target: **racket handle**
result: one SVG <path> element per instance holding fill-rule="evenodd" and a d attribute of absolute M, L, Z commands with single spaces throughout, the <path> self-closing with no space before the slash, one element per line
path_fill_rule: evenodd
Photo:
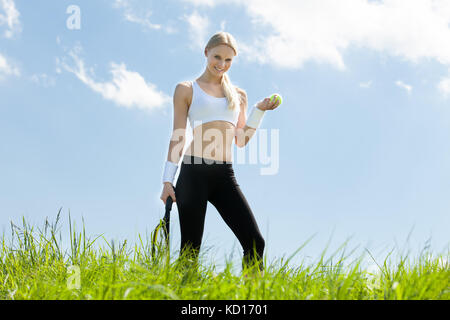
<path fill-rule="evenodd" d="M 165 209 L 166 213 L 169 213 L 170 212 L 172 208 L 173 200 L 171 196 L 169 195 L 167 199 L 166 200 Z M 173 188 L 176 193 L 176 190 L 174 186 Z"/>
<path fill-rule="evenodd" d="M 169 196 L 166 201 L 165 208 L 166 212 L 169 211 L 171 211 L 173 202 L 173 198 L 172 200 L 171 196 Z"/>

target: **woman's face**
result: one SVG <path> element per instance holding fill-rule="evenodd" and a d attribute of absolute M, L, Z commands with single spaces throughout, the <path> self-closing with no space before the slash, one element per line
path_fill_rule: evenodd
<path fill-rule="evenodd" d="M 231 67 L 234 56 L 234 51 L 231 47 L 222 44 L 215 47 L 209 50 L 207 48 L 205 54 L 207 57 L 207 68 L 209 69 L 210 73 L 219 77 L 223 75 Z"/>

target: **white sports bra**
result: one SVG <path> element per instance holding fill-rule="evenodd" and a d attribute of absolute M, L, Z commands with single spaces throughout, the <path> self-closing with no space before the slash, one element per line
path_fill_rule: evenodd
<path fill-rule="evenodd" d="M 191 104 L 189 108 L 188 116 L 192 130 L 197 126 L 205 123 L 217 120 L 221 120 L 229 122 L 236 126 L 237 124 L 240 111 L 237 107 L 235 111 L 228 109 L 228 101 L 226 97 L 218 98 L 207 94 L 197 83 L 197 81 L 192 81 L 193 94 Z"/>

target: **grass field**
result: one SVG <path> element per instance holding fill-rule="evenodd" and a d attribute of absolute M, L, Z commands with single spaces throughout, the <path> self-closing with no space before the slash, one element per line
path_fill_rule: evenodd
<path fill-rule="evenodd" d="M 345 258 L 342 254 L 333 265 L 323 258 L 311 265 L 289 266 L 290 258 L 299 253 L 306 243 L 301 246 L 291 257 L 279 259 L 270 263 L 265 261 L 264 275 L 250 269 L 236 275 L 230 262 L 219 272 L 214 264 L 203 263 L 201 256 L 198 265 L 187 259 L 182 259 L 170 254 L 160 242 L 155 255 L 151 255 L 151 241 L 140 238 L 136 245 L 130 246 L 126 242 L 115 244 L 100 237 L 90 238 L 86 236 L 84 225 L 82 231 L 76 232 L 69 217 L 70 237 L 70 249 L 62 250 L 62 236 L 58 226 L 60 213 L 52 224 L 46 220 L 42 229 L 29 226 L 24 219 L 19 227 L 11 222 L 11 238 L 2 237 L 0 256 L 0 299 L 183 299 L 244 299 L 280 299 L 284 300 L 297 299 L 356 299 L 361 300 L 384 299 L 441 299 L 446 300 L 450 299 L 448 251 L 433 258 L 425 253 L 411 262 L 405 257 L 391 267 L 387 257 L 376 271 L 362 270 L 360 258 L 344 267 Z M 99 245 L 100 240 L 105 242 L 104 246 Z"/>

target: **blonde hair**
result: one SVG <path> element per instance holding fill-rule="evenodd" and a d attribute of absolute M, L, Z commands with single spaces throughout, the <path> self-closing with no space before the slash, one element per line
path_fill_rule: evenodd
<path fill-rule="evenodd" d="M 235 86 L 231 82 L 229 76 L 225 73 L 222 78 L 222 88 L 229 104 L 228 103 L 228 108 L 234 110 L 237 108 L 239 108 L 240 100 L 238 93 Z M 209 50 L 219 45 L 226 45 L 230 47 L 234 50 L 236 57 L 237 55 L 237 42 L 231 34 L 227 32 L 221 31 L 213 35 L 208 42 L 205 48 Z"/>

